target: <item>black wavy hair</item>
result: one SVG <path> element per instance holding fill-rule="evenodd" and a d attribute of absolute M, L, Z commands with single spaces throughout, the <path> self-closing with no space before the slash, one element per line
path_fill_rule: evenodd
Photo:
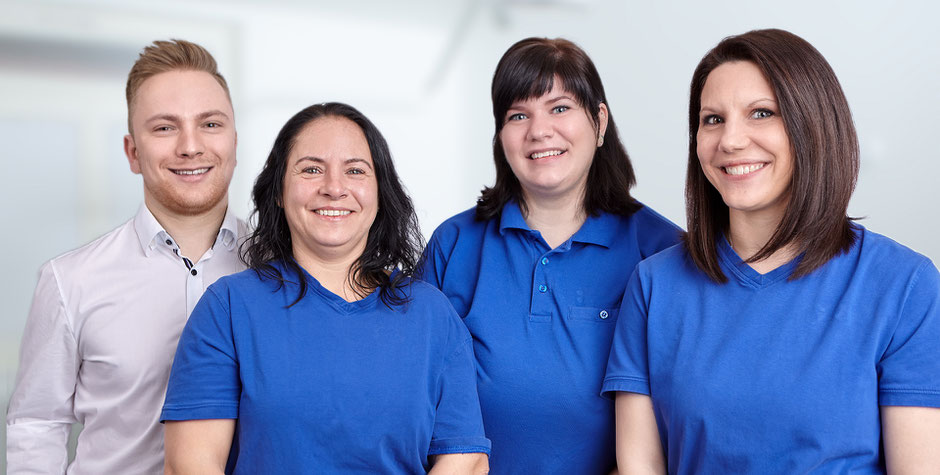
<path fill-rule="evenodd" d="M 493 143 L 493 156 L 496 169 L 496 181 L 493 187 L 485 187 L 478 199 L 475 216 L 477 220 L 487 220 L 499 216 L 504 205 L 511 200 L 516 200 L 525 213 L 527 208 L 519 181 L 508 164 L 500 139 L 500 133 L 506 121 L 506 112 L 515 102 L 541 96 L 551 90 L 556 76 L 587 112 L 596 129 L 599 123 L 600 103 L 606 103 L 608 122 L 603 145 L 596 149 L 588 174 L 588 186 L 583 199 L 583 209 L 586 215 L 596 215 L 602 211 L 627 217 L 642 207 L 629 193 L 636 181 L 632 165 L 620 138 L 599 74 L 589 56 L 573 42 L 560 38 L 553 39 L 531 37 L 519 41 L 511 46 L 500 59 L 493 77 L 491 91 L 495 128 Z"/>
<path fill-rule="evenodd" d="M 423 242 L 413 205 L 396 172 L 386 140 L 372 122 L 354 107 L 338 102 L 311 105 L 296 114 L 280 129 L 264 166 L 255 182 L 252 193 L 255 208 L 251 216 L 255 228 L 240 248 L 242 259 L 261 276 L 277 280 L 281 284 L 296 281 L 300 288 L 297 298 L 289 307 L 300 301 L 306 293 L 307 285 L 303 270 L 293 257 L 291 234 L 284 211 L 281 206 L 289 155 L 297 137 L 307 125 L 320 118 L 335 117 L 348 119 L 360 127 L 367 140 L 376 175 L 379 199 L 377 215 L 369 230 L 365 249 L 351 267 L 347 278 L 357 295 L 364 297 L 378 288 L 383 302 L 389 307 L 407 303 L 410 299 L 406 288 L 411 282 Z M 273 262 L 281 262 L 291 275 L 284 275 Z M 400 272 L 390 273 L 396 266 Z"/>

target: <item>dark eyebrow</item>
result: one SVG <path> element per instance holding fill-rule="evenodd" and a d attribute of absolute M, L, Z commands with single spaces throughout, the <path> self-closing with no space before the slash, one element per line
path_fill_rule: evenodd
<path fill-rule="evenodd" d="M 366 165 L 369 169 L 373 169 L 373 166 L 366 160 L 362 158 L 357 158 L 353 157 L 355 158 L 350 158 L 343 161 L 343 164 L 347 165 L 353 163 L 362 163 Z M 304 161 L 309 161 L 320 164 L 325 164 L 327 161 L 319 157 L 305 156 L 298 159 L 297 163 Z"/>
<path fill-rule="evenodd" d="M 753 107 L 759 103 L 764 102 L 769 102 L 774 104 L 778 103 L 772 98 L 760 98 L 748 104 L 748 107 Z"/>
<path fill-rule="evenodd" d="M 555 97 L 547 101 L 547 103 L 552 104 L 553 104 L 560 101 L 567 100 L 574 102 L 578 102 L 576 100 L 571 97 L 567 95 L 561 95 L 556 97 Z"/>

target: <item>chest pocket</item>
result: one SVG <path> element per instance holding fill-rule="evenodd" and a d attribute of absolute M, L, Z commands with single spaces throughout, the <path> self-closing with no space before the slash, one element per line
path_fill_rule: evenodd
<path fill-rule="evenodd" d="M 614 307 L 584 307 L 570 306 L 568 313 L 568 320 L 575 321 L 594 322 L 600 324 L 613 324 L 617 319 L 619 309 Z"/>

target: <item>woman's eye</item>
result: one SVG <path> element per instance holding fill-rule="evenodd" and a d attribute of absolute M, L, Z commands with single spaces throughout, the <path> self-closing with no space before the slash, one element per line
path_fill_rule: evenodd
<path fill-rule="evenodd" d="M 317 167 L 306 167 L 302 169 L 302 173 L 309 174 L 315 174 L 320 173 L 320 169 Z"/>
<path fill-rule="evenodd" d="M 367 173 L 363 169 L 359 168 L 352 168 L 347 171 L 348 174 L 351 174 L 358 175 Z"/>
<path fill-rule="evenodd" d="M 709 116 L 705 116 L 702 120 L 703 125 L 712 125 L 719 124 L 723 122 L 722 118 L 716 115 L 707 115 Z"/>
<path fill-rule="evenodd" d="M 770 117 L 774 115 L 774 112 L 767 109 L 757 109 L 759 110 L 755 110 L 752 114 L 752 118 L 759 119 L 766 118 Z"/>
<path fill-rule="evenodd" d="M 526 115 L 522 113 L 513 113 L 515 114 L 511 114 L 507 117 L 507 121 L 515 121 L 522 120 L 526 118 Z"/>
<path fill-rule="evenodd" d="M 553 108 L 552 109 L 552 113 L 561 113 L 566 111 L 570 109 L 570 107 L 566 105 L 560 105 Z"/>

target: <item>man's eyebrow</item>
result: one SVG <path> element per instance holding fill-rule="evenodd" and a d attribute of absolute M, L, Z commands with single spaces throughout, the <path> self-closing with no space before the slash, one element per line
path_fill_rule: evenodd
<path fill-rule="evenodd" d="M 160 121 L 161 120 L 177 123 L 182 121 L 179 115 L 162 113 L 153 116 L 146 120 L 146 122 Z M 197 114 L 196 119 L 199 120 L 203 120 L 215 116 L 221 116 L 229 120 L 229 116 L 221 110 L 210 110 Z"/>

